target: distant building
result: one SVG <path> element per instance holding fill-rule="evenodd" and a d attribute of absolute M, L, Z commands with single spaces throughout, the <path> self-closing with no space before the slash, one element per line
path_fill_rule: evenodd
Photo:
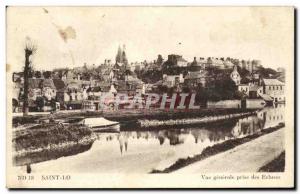
<path fill-rule="evenodd" d="M 56 88 L 54 84 L 52 79 L 30 79 L 28 80 L 29 86 L 29 99 L 34 100 L 36 100 L 37 97 L 44 97 L 48 100 L 55 99 L 56 97 Z"/>
<path fill-rule="evenodd" d="M 224 61 L 218 58 L 216 58 L 212 57 L 212 59 L 211 57 L 209 61 L 210 65 L 211 65 L 220 69 L 225 69 Z"/>
<path fill-rule="evenodd" d="M 234 64 L 228 59 L 227 59 L 223 62 L 224 64 L 224 68 L 229 69 L 234 67 Z"/>
<path fill-rule="evenodd" d="M 82 88 L 81 82 L 75 81 L 75 80 L 71 82 L 68 82 L 64 91 L 64 101 L 67 107 L 67 109 L 73 110 L 74 109 L 81 109 L 82 100 L 84 100 L 83 97 L 83 92 L 85 88 Z"/>
<path fill-rule="evenodd" d="M 238 87 L 238 91 L 239 91 L 247 95 L 249 95 L 249 84 L 239 84 Z"/>
<path fill-rule="evenodd" d="M 194 57 L 194 59 L 192 63 L 190 63 L 189 68 L 188 67 L 189 71 L 197 71 L 197 72 L 206 68 L 207 64 L 207 60 L 201 57 L 200 57 L 198 61 L 196 57 Z"/>
<path fill-rule="evenodd" d="M 278 102 L 285 101 L 285 95 L 284 97 L 285 88 L 285 84 L 282 82 L 276 79 L 263 79 L 262 83 L 263 87 L 263 93 L 271 97 L 275 103 Z"/>
<path fill-rule="evenodd" d="M 170 54 L 172 55 L 168 55 L 168 61 L 177 66 L 182 67 L 186 67 L 188 63 L 181 55 Z"/>
<path fill-rule="evenodd" d="M 175 75 L 168 75 L 164 74 L 163 77 L 163 85 L 166 85 L 168 87 L 173 87 L 178 85 L 184 83 L 184 81 L 183 74 Z"/>
<path fill-rule="evenodd" d="M 258 69 L 261 65 L 261 61 L 259 60 L 247 60 L 249 61 L 242 60 L 242 68 L 243 68 L 247 70 L 251 73 L 252 73 L 258 70 Z"/>
<path fill-rule="evenodd" d="M 19 73 L 14 72 L 12 76 L 12 81 L 15 82 L 23 83 L 24 81 L 24 75 L 23 74 L 25 73 L 21 72 L 17 72 Z"/>
<path fill-rule="evenodd" d="M 249 87 L 249 91 L 248 95 L 250 99 L 259 98 L 262 96 L 263 92 L 263 87 L 261 86 L 250 84 Z"/>
<path fill-rule="evenodd" d="M 203 87 L 206 87 L 207 80 L 208 76 L 207 75 L 207 71 L 203 70 L 201 70 L 197 72 L 188 72 L 188 73 L 184 78 L 185 81 L 184 81 L 187 86 L 192 87 L 196 87 L 200 85 Z"/>

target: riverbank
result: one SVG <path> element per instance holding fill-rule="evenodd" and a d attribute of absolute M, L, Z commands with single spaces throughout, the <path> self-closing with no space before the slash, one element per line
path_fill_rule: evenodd
<path fill-rule="evenodd" d="M 201 161 L 209 158 L 221 153 L 225 152 L 241 145 L 252 141 L 253 140 L 257 139 L 262 136 L 269 134 L 278 130 L 282 128 L 284 128 L 284 124 L 280 124 L 277 126 L 273 127 L 264 129 L 259 133 L 238 139 L 228 140 L 222 143 L 214 145 L 210 147 L 205 148 L 201 153 L 192 157 L 189 157 L 182 159 L 177 160 L 175 163 L 168 167 L 162 170 L 154 170 L 150 173 L 168 173 L 173 172 L 178 170 L 191 172 L 195 171 L 198 172 L 194 169 L 190 167 L 190 170 L 185 170 L 183 169 L 188 169 L 190 165 L 196 164 Z M 230 163 L 225 163 L 221 162 L 220 164 L 224 169 L 224 164 L 232 164 Z M 199 173 L 204 171 L 204 169 L 195 167 L 199 169 Z"/>
<path fill-rule="evenodd" d="M 163 127 L 167 126 L 171 126 L 175 125 L 177 126 L 186 125 L 205 124 L 216 122 L 224 121 L 228 119 L 235 119 L 243 117 L 246 117 L 251 115 L 255 113 L 251 112 L 246 112 L 244 113 L 229 114 L 223 115 L 209 116 L 193 118 L 178 119 L 160 120 L 148 120 L 146 119 L 138 120 L 138 122 L 141 126 L 142 127 L 156 127 L 163 126 Z"/>
<path fill-rule="evenodd" d="M 160 120 L 158 121 L 167 120 L 174 120 L 199 118 L 210 117 L 219 117 L 227 115 L 247 113 L 254 114 L 256 110 L 250 109 L 215 109 L 179 110 L 174 110 L 146 109 L 141 109 L 129 110 L 126 109 L 122 110 L 115 111 L 95 112 L 58 112 L 53 114 L 53 119 L 66 119 L 72 117 L 104 117 L 110 120 L 120 122 L 123 129 L 133 127 L 137 127 L 141 126 L 138 120 Z M 41 114 L 37 114 L 24 117 L 18 116 L 13 117 L 13 126 L 36 123 L 39 120 L 43 120 L 48 119 L 49 115 Z"/>
<path fill-rule="evenodd" d="M 267 164 L 263 166 L 259 169 L 259 172 L 284 172 L 285 166 L 285 151 L 283 152 L 276 158 Z"/>
<path fill-rule="evenodd" d="M 54 124 L 41 124 L 28 128 L 24 130 L 20 130 L 14 131 L 14 137 L 12 141 L 14 149 L 13 156 L 15 165 L 22 165 L 39 162 L 46 160 L 50 158 L 57 158 L 66 155 L 71 150 L 75 150 L 75 152 L 79 152 L 91 146 L 95 139 L 91 130 L 87 127 L 73 124 L 74 125 L 65 126 Z"/>

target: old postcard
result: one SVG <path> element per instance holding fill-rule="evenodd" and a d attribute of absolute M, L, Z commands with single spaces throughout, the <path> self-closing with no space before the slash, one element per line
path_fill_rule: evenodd
<path fill-rule="evenodd" d="M 6 10 L 6 42 L 7 102 L 7 188 L 294 188 L 294 7 L 54 7 L 23 7 L 8 6 Z"/>

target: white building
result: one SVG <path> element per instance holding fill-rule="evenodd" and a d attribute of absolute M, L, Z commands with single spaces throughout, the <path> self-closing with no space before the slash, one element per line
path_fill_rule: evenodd
<path fill-rule="evenodd" d="M 280 102 L 285 101 L 285 94 L 284 96 L 285 88 L 285 84 L 282 82 L 276 79 L 263 79 L 263 93 L 269 96 L 273 99 L 274 102 Z"/>
<path fill-rule="evenodd" d="M 163 77 L 163 84 L 168 86 L 169 87 L 174 87 L 174 86 L 179 84 L 184 83 L 184 81 L 183 74 L 175 75 L 168 75 L 164 74 Z"/>

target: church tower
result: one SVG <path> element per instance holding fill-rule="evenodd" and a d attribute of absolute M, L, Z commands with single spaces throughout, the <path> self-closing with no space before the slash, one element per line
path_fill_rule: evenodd
<path fill-rule="evenodd" d="M 126 65 L 128 64 L 128 62 L 125 51 L 126 50 L 126 46 L 124 43 L 123 47 L 122 58 L 122 63 Z"/>
<path fill-rule="evenodd" d="M 127 65 L 128 63 L 128 61 L 126 55 L 126 51 L 125 53 L 126 47 L 124 43 L 123 47 L 123 51 L 119 45 L 118 51 L 116 57 L 116 63 L 121 63 Z"/>
<path fill-rule="evenodd" d="M 119 45 L 118 51 L 116 57 L 116 63 L 122 63 L 122 57 L 123 59 L 122 53 L 123 55 L 121 47 Z"/>

